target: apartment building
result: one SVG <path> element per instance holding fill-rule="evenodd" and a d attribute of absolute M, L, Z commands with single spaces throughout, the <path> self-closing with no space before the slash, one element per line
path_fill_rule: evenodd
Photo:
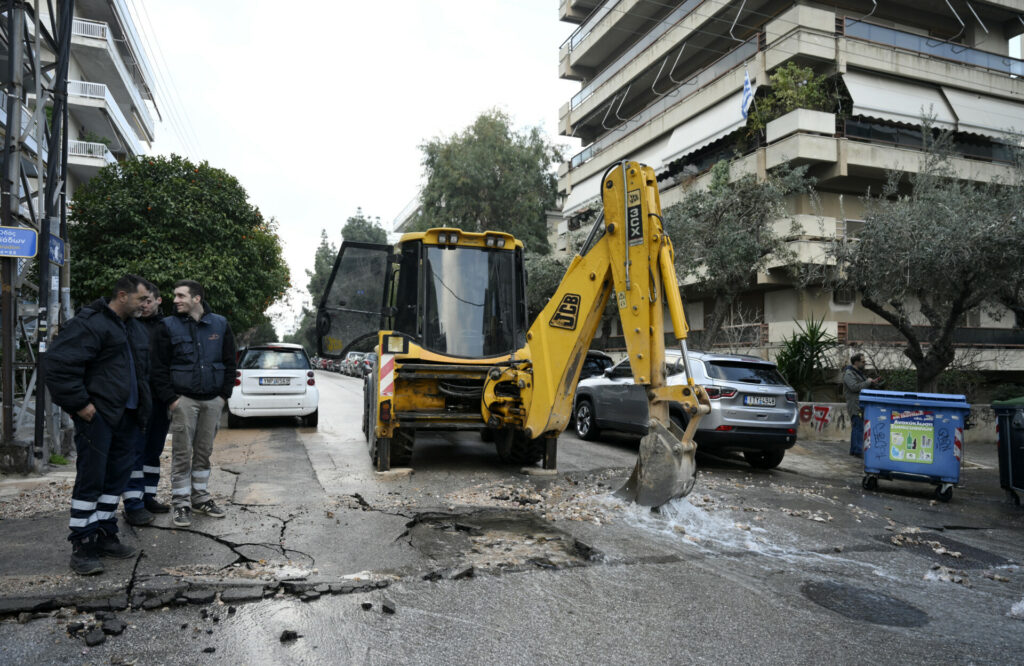
<path fill-rule="evenodd" d="M 154 93 L 154 77 L 138 30 L 128 9 L 127 0 L 76 0 L 68 80 L 69 132 L 68 169 L 68 201 L 72 198 L 74 188 L 87 181 L 105 166 L 119 160 L 145 154 L 155 137 L 154 115 L 158 110 Z"/>
<path fill-rule="evenodd" d="M 803 231 L 791 244 L 805 262 L 820 259 L 824 243 L 837 236 L 855 235 L 864 210 L 860 198 L 870 186 L 877 191 L 890 169 L 916 170 L 920 156 L 922 111 L 934 114 L 936 126 L 956 132 L 956 169 L 965 178 L 987 180 L 1006 173 L 1008 131 L 1024 132 L 1024 61 L 1010 54 L 1009 41 L 1024 32 L 1024 0 L 838 0 L 831 2 L 764 0 L 562 0 L 559 18 L 579 25 L 559 50 L 560 76 L 580 82 L 580 89 L 560 110 L 560 133 L 582 139 L 583 147 L 559 168 L 559 191 L 565 198 L 556 244 L 565 250 L 572 230 L 591 224 L 599 204 L 599 185 L 604 168 L 621 159 L 639 160 L 657 169 L 663 208 L 679 201 L 687 188 L 706 186 L 709 168 L 720 159 L 732 159 L 731 175 L 760 174 L 784 162 L 807 166 L 817 181 L 820 204 L 794 198 L 790 209 Z M 828 329 L 845 344 L 898 348 L 897 332 L 859 304 L 855 294 L 797 288 L 777 269 L 758 275 L 737 305 L 737 323 L 753 334 L 752 347 L 767 355 L 803 321 L 824 316 Z M 772 121 L 757 142 L 741 141 L 746 132 L 742 100 L 746 76 L 755 92 L 779 66 L 791 61 L 833 78 L 853 107 L 838 113 L 798 110 Z M 1013 317 L 992 318 L 980 311 L 969 316 L 956 338 L 982 368 L 1024 372 L 1024 336 L 1013 330 Z M 691 327 L 701 330 L 708 303 L 690 287 L 684 287 Z"/>

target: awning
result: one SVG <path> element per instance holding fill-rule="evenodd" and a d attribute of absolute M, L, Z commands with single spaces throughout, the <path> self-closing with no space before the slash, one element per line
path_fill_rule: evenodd
<path fill-rule="evenodd" d="M 603 170 L 573 185 L 570 192 L 566 197 L 562 210 L 564 217 L 584 207 L 593 201 L 598 200 L 600 196 L 600 185 L 603 174 Z"/>
<path fill-rule="evenodd" d="M 1020 103 L 946 87 L 941 88 L 958 117 L 957 128 L 960 132 L 973 133 L 998 138 L 1011 138 L 1024 130 L 1024 98 Z"/>
<path fill-rule="evenodd" d="M 682 157 L 708 145 L 743 126 L 746 121 L 742 112 L 742 102 L 743 92 L 739 91 L 720 102 L 688 120 L 674 129 L 668 143 L 663 159 L 666 164 Z"/>
<path fill-rule="evenodd" d="M 670 140 L 670 136 L 664 135 L 662 137 L 648 144 L 642 148 L 632 153 L 626 155 L 624 159 L 638 162 L 651 167 L 656 170 L 661 168 L 664 164 L 663 158 Z"/>
<path fill-rule="evenodd" d="M 849 71 L 842 75 L 853 101 L 853 115 L 858 115 L 912 125 L 920 125 L 924 114 L 935 115 L 933 126 L 944 129 L 954 129 L 956 125 L 956 117 L 938 88 L 905 80 L 900 80 L 856 72 Z"/>

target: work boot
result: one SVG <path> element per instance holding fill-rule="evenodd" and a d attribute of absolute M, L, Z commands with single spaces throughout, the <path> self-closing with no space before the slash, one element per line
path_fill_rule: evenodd
<path fill-rule="evenodd" d="M 126 522 L 130 525 L 135 526 L 143 526 L 151 524 L 155 520 L 155 516 L 150 511 L 145 508 L 139 508 L 135 509 L 125 509 L 124 514 Z"/>
<path fill-rule="evenodd" d="M 133 557 L 138 554 L 138 550 L 120 542 L 116 535 L 107 535 L 100 532 L 97 541 L 97 546 L 98 554 L 103 557 L 110 557 L 116 559 L 125 559 Z"/>
<path fill-rule="evenodd" d="M 167 504 L 159 502 L 154 496 L 147 496 L 144 497 L 145 509 L 154 514 L 159 514 L 168 513 L 171 507 Z"/>
<path fill-rule="evenodd" d="M 205 502 L 193 506 L 193 511 L 215 518 L 224 518 L 226 514 L 222 509 L 217 506 L 214 500 L 210 499 Z"/>
<path fill-rule="evenodd" d="M 191 525 L 191 509 L 187 506 L 175 506 L 172 521 L 175 526 L 186 527 Z"/>
<path fill-rule="evenodd" d="M 70 560 L 70 567 L 73 572 L 80 575 L 88 575 L 99 574 L 104 571 L 104 567 L 98 556 L 96 540 L 96 536 L 91 536 L 85 539 L 72 540 L 72 554 Z"/>

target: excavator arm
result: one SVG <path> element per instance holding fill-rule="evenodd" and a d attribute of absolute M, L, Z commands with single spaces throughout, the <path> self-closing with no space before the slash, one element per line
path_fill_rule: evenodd
<path fill-rule="evenodd" d="M 643 505 L 657 506 L 691 491 L 695 476 L 693 435 L 702 416 L 711 410 L 708 397 L 689 372 L 685 343 L 688 330 L 675 275 L 672 244 L 663 227 L 659 194 L 653 169 L 634 162 L 620 162 L 607 170 L 602 180 L 603 211 L 580 254 L 574 258 L 554 295 L 528 331 L 526 345 L 515 353 L 511 365 L 491 368 L 483 390 L 482 411 L 490 426 L 522 430 L 527 438 L 555 437 L 568 425 L 582 362 L 596 332 L 609 297 L 617 306 L 635 383 L 646 386 L 649 408 L 649 434 L 642 439 L 636 468 L 620 494 Z M 688 384 L 667 386 L 665 374 L 666 308 L 674 337 L 680 346 Z M 689 418 L 684 432 L 669 419 L 670 402 L 681 403 Z"/>

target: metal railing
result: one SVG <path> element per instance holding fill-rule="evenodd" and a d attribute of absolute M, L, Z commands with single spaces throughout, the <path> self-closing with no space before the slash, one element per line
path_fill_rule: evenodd
<path fill-rule="evenodd" d="M 676 105 L 687 99 L 713 81 L 719 78 L 751 58 L 758 51 L 758 35 L 755 35 L 707 67 L 695 74 L 682 84 L 630 118 L 624 123 L 570 159 L 570 169 L 576 168 L 595 156 L 607 147 L 620 140 L 626 135 L 619 133 L 633 123 L 637 128 Z M 685 90 L 685 94 L 675 95 L 679 90 Z"/>
<path fill-rule="evenodd" d="M 602 4 L 597 6 L 563 43 L 561 47 L 567 46 L 570 53 L 593 31 L 596 26 L 621 0 L 607 0 Z"/>
<path fill-rule="evenodd" d="M 956 62 L 984 68 L 1016 76 L 1024 76 L 1024 61 L 1014 58 L 977 49 L 954 43 L 905 32 L 852 18 L 845 18 L 843 34 L 847 37 L 928 55 Z"/>
<path fill-rule="evenodd" d="M 107 23 L 77 18 L 73 20 L 72 33 L 75 36 L 82 36 L 106 40 L 108 37 L 108 28 Z"/>
<path fill-rule="evenodd" d="M 662 20 L 658 21 L 648 32 L 593 78 L 570 100 L 570 109 L 575 108 L 591 97 L 596 89 L 609 79 L 661 37 L 676 24 L 687 16 L 706 0 L 687 0 Z"/>
<path fill-rule="evenodd" d="M 102 158 L 108 164 L 114 164 L 116 160 L 113 155 L 105 144 L 96 142 L 89 142 L 77 140 L 68 140 L 68 153 L 69 157 L 81 157 Z"/>
<path fill-rule="evenodd" d="M 142 98 L 138 82 L 141 77 L 141 71 L 138 77 L 131 74 L 120 50 L 115 44 L 109 27 L 106 23 L 82 19 L 73 19 L 72 35 L 104 40 L 107 44 L 108 51 L 112 60 L 128 91 L 132 107 L 136 109 L 143 122 L 151 132 L 154 125 L 153 120 Z M 137 65 L 133 64 L 133 69 L 138 70 Z"/>
<path fill-rule="evenodd" d="M 68 80 L 68 97 L 82 97 L 104 101 L 118 128 L 128 151 L 135 155 L 143 155 L 143 150 L 131 124 L 127 120 L 105 84 L 92 82 Z"/>

